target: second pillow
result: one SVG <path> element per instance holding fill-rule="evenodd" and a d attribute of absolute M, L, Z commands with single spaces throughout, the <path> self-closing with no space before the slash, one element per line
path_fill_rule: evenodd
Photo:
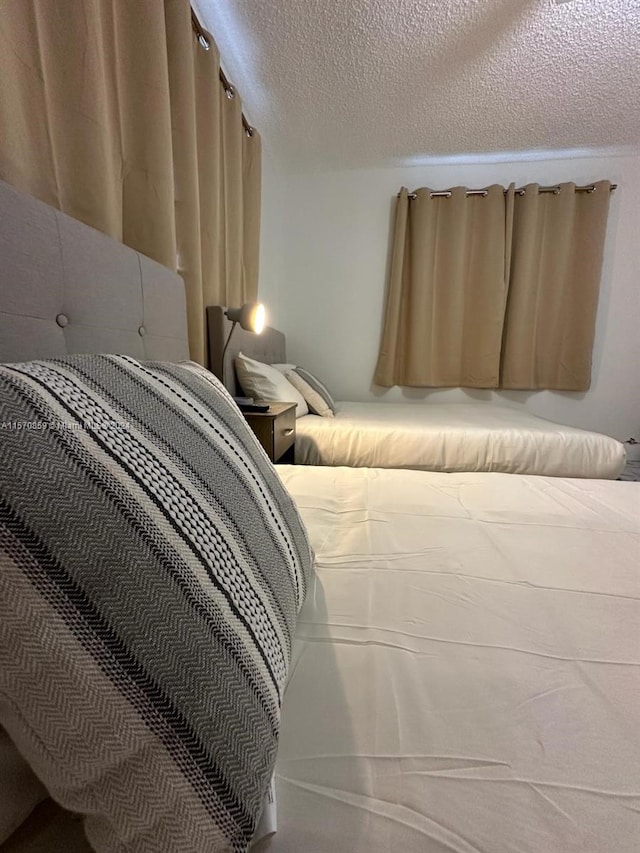
<path fill-rule="evenodd" d="M 307 371 L 299 367 L 298 366 L 286 373 L 286 378 L 295 389 L 300 392 L 306 401 L 310 411 L 314 414 L 324 417 L 333 417 L 335 414 L 335 403 L 330 393 L 323 383 Z"/>

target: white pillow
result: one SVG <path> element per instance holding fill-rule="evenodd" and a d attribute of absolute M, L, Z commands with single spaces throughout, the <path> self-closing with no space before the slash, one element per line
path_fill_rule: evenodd
<path fill-rule="evenodd" d="M 304 398 L 279 371 L 272 366 L 251 359 L 239 353 L 234 361 L 237 377 L 244 394 L 251 397 L 268 402 L 296 402 L 296 418 L 308 414 L 308 407 Z"/>

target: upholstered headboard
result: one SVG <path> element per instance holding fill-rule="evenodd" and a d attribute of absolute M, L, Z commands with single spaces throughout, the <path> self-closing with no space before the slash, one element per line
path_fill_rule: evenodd
<path fill-rule="evenodd" d="M 225 306 L 209 306 L 207 310 L 207 316 L 210 362 L 210 368 L 223 382 L 229 391 L 234 395 L 242 394 L 236 378 L 233 361 L 239 352 L 251 358 L 269 364 L 286 362 L 286 345 L 284 333 L 267 326 L 260 335 L 243 330 L 238 324 L 233 334 L 225 355 L 224 364 L 222 364 L 222 356 L 225 342 L 233 324 L 225 316 Z"/>
<path fill-rule="evenodd" d="M 144 359 L 178 361 L 189 358 L 184 283 L 177 274 L 109 237 L 0 181 L 0 362 L 60 357 L 72 353 L 116 352 Z"/>

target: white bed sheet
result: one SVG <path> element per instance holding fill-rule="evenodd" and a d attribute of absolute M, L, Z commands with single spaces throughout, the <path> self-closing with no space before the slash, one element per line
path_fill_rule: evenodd
<path fill-rule="evenodd" d="M 277 771 L 278 833 L 260 849 L 280 853 L 601 853 L 638 853 L 640 844 L 640 484 L 471 473 L 451 474 L 361 469 L 280 467 L 281 476 L 300 508 L 317 553 L 317 571 L 299 620 L 292 672 L 285 696 Z"/>
<path fill-rule="evenodd" d="M 522 408 L 513 408 L 485 402 L 407 404 L 339 402 L 334 419 L 309 415 L 298 419 L 296 427 L 296 462 L 300 464 L 361 467 L 406 468 L 452 472 L 485 471 L 553 476 L 615 479 L 624 467 L 625 453 L 623 445 L 612 437 L 551 422 L 533 415 Z"/>

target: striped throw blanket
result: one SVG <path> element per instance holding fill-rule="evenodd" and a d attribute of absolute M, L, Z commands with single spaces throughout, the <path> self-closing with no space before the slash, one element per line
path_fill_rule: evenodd
<path fill-rule="evenodd" d="M 225 389 L 211 374 L 195 364 L 140 363 L 127 356 L 87 356 L 0 366 L 0 721 L 50 792 L 65 807 L 84 814 L 88 840 L 97 851 L 201 852 L 246 850 L 259 815 L 276 756 L 281 703 L 290 659 L 292 634 L 313 562 L 309 542 L 295 506 Z"/>

